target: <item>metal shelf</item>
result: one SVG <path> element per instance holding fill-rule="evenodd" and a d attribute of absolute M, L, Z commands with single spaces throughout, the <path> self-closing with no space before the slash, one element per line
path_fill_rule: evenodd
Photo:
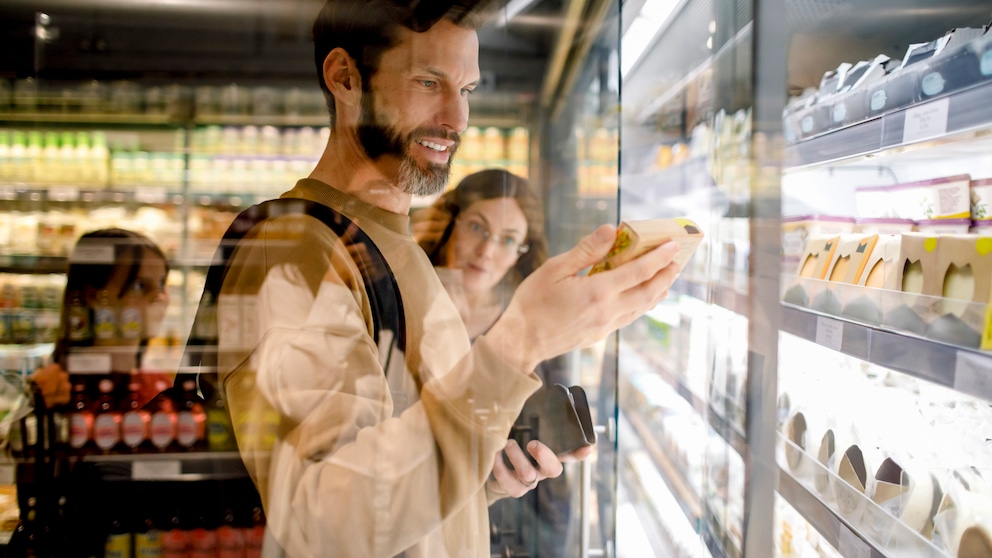
<path fill-rule="evenodd" d="M 742 558 L 743 552 L 731 538 L 726 533 L 720 534 L 713 531 L 711 522 L 719 522 L 716 518 L 711 515 L 703 522 L 701 533 L 705 545 L 711 554 L 713 558 Z"/>
<path fill-rule="evenodd" d="M 0 255 L 0 273 L 25 274 L 33 274 L 37 275 L 48 274 L 64 274 L 68 268 L 68 258 L 64 257 L 28 255 Z"/>
<path fill-rule="evenodd" d="M 636 433 L 638 438 L 667 485 L 675 496 L 682 510 L 691 525 L 697 525 L 701 517 L 702 509 L 701 498 L 695 491 L 681 468 L 677 465 L 659 445 L 651 434 L 651 429 L 637 413 L 631 412 L 624 412 L 624 417 Z"/>
<path fill-rule="evenodd" d="M 83 455 L 78 461 L 94 465 L 99 468 L 102 480 L 111 481 L 191 481 L 247 478 L 248 474 L 238 452 L 199 452 L 185 453 L 116 455 Z"/>
<path fill-rule="evenodd" d="M 707 414 L 707 419 L 709 424 L 714 430 L 727 444 L 732 449 L 743 459 L 748 455 L 748 445 L 744 436 L 728 421 L 722 416 L 711 406 Z"/>
<path fill-rule="evenodd" d="M 986 128 L 992 125 L 992 103 L 987 102 L 992 94 L 992 80 L 924 103 L 919 103 L 843 128 L 826 132 L 786 147 L 784 157 L 786 169 L 809 166 L 850 158 L 868 155 L 883 150 L 936 139 L 971 130 Z M 914 123 L 916 119 L 928 116 L 937 120 L 932 134 L 917 129 Z M 911 124 L 907 129 L 907 117 Z"/>
<path fill-rule="evenodd" d="M 118 114 L 110 113 L 74 113 L 52 112 L 0 112 L 0 122 L 11 123 L 28 123 L 33 124 L 40 123 L 65 125 L 108 126 L 154 126 L 181 127 L 184 123 L 172 115 L 166 114 L 125 113 Z"/>
<path fill-rule="evenodd" d="M 870 327 L 782 304 L 782 327 L 785 332 L 859 359 L 888 368 L 992 402 L 992 354 L 958 347 L 934 341 Z"/>
<path fill-rule="evenodd" d="M 811 493 L 783 469 L 779 468 L 778 493 L 819 532 L 832 547 L 836 549 L 844 556 L 855 556 L 861 558 L 885 558 L 885 554 L 865 540 L 857 531 L 853 529 L 816 496 Z"/>

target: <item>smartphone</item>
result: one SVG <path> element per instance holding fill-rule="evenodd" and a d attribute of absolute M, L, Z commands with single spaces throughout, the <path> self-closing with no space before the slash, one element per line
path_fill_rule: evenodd
<path fill-rule="evenodd" d="M 536 467 L 537 462 L 526 449 L 526 444 L 535 439 L 547 446 L 559 456 L 597 443 L 586 393 L 581 386 L 567 387 L 561 384 L 542 387 L 529 398 L 510 433 L 510 438 L 516 440 L 526 455 Z M 504 461 L 511 469 L 513 468 L 504 451 Z"/>

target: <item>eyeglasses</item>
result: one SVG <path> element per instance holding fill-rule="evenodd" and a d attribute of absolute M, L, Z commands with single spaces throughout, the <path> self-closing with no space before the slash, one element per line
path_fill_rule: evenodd
<path fill-rule="evenodd" d="M 456 224 L 472 238 L 477 241 L 494 242 L 499 250 L 508 255 L 521 255 L 526 253 L 529 249 L 529 245 L 511 235 L 494 236 L 485 223 L 478 219 L 471 217 L 467 218 L 457 217 Z"/>

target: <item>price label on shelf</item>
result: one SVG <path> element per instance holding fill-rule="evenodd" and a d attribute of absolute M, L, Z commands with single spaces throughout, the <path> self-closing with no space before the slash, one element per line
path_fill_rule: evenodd
<path fill-rule="evenodd" d="M 949 98 L 945 98 L 922 105 L 905 110 L 905 118 L 903 134 L 903 144 L 931 138 L 946 134 L 949 106 Z"/>
<path fill-rule="evenodd" d="M 181 462 L 178 460 L 134 460 L 132 466 L 132 480 L 162 480 L 175 479 L 181 475 Z"/>
<path fill-rule="evenodd" d="M 955 372 L 953 384 L 954 389 L 988 400 L 992 400 L 992 358 L 965 351 L 958 351 L 955 360 Z"/>
<path fill-rule="evenodd" d="M 66 371 L 71 374 L 80 373 L 106 373 L 112 369 L 112 358 L 110 353 L 70 353 L 66 358 Z"/>
<path fill-rule="evenodd" d="M 47 195 L 48 200 L 53 201 L 77 201 L 80 197 L 80 192 L 78 187 L 72 186 L 53 185 L 48 188 Z"/>
<path fill-rule="evenodd" d="M 158 187 L 144 187 L 135 189 L 134 194 L 135 201 L 139 203 L 156 204 L 164 204 L 168 199 L 168 192 L 166 188 Z"/>
<path fill-rule="evenodd" d="M 841 351 L 843 336 L 843 323 L 839 321 L 824 317 L 817 317 L 817 321 L 815 341 L 818 344 L 836 351 Z"/>

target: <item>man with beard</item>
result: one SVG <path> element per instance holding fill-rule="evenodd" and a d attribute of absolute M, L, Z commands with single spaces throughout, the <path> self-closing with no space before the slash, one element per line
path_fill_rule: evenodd
<path fill-rule="evenodd" d="M 561 474 L 563 460 L 586 458 L 591 448 L 560 457 L 536 440 L 523 449 L 506 437 L 525 400 L 541 385 L 533 371 L 539 362 L 600 339 L 658 304 L 679 271 L 671 262 L 677 248 L 667 245 L 615 270 L 587 277 L 577 273 L 606 256 L 614 239 L 615 227 L 603 225 L 573 249 L 550 260 L 522 283 L 501 319 L 471 346 L 459 315 L 422 250 L 409 234 L 410 196 L 439 193 L 446 184 L 452 158 L 468 119 L 468 96 L 479 81 L 477 13 L 450 3 L 394 0 L 328 0 L 314 24 L 315 64 L 328 104 L 332 130 L 325 150 L 311 174 L 282 196 L 283 204 L 260 222 L 234 223 L 236 246 L 228 258 L 217 307 L 219 336 L 218 370 L 243 460 L 259 491 L 267 519 L 266 556 L 318 557 L 480 557 L 489 555 L 488 504 L 501 497 L 523 495 L 543 479 Z M 389 308 L 369 285 L 390 274 L 395 278 L 400 325 L 391 330 L 381 311 Z M 286 210 L 285 202 L 328 208 L 346 217 L 344 230 L 308 214 Z M 376 253 L 384 257 L 385 269 L 368 268 Z M 504 449 L 513 467 L 507 467 L 500 456 Z"/>

